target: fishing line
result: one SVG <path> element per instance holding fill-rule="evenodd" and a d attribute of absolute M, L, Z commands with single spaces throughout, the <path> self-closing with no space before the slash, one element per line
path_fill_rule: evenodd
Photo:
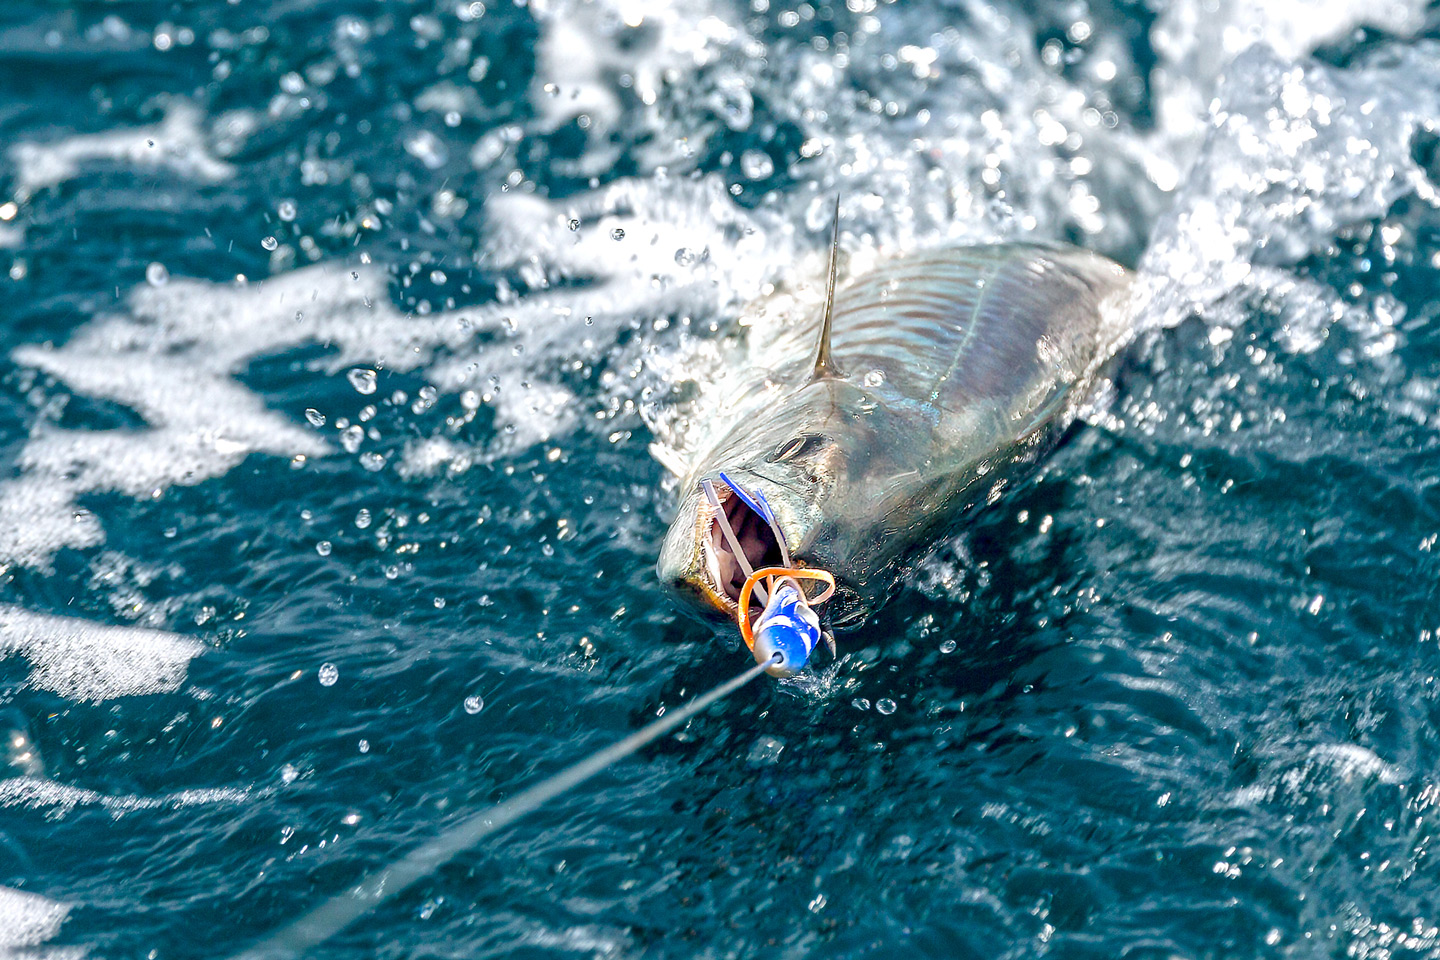
<path fill-rule="evenodd" d="M 366 878 L 347 894 L 337 895 L 234 957 L 230 960 L 279 960 L 298 957 L 324 942 L 385 901 L 396 896 L 490 834 L 505 827 L 620 760 L 632 754 L 761 675 L 773 663 L 773 659 L 754 666 L 614 744 L 524 790 L 511 798 L 471 815 L 385 869 Z"/>

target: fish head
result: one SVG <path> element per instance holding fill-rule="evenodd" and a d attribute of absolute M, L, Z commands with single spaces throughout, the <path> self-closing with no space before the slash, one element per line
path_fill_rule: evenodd
<path fill-rule="evenodd" d="M 836 576 L 841 597 L 853 616 L 859 592 L 847 588 L 846 543 L 857 523 L 866 523 L 869 468 L 884 459 L 884 433 L 896 426 L 855 386 L 835 380 L 810 384 L 768 410 L 737 425 L 715 449 L 707 464 L 695 473 L 661 548 L 657 569 L 661 581 L 705 615 L 734 620 L 748 567 L 782 566 L 786 551 L 795 565 L 824 568 Z M 745 559 L 742 563 L 719 521 L 722 512 Z M 767 504 L 775 522 L 773 526 L 745 500 Z M 712 505 L 701 486 L 708 481 L 718 503 Z"/>

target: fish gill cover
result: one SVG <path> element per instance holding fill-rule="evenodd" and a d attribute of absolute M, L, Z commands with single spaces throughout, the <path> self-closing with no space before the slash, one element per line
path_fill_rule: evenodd
<path fill-rule="evenodd" d="M 1434 837 L 1437 755 L 1437 492 L 1440 50 L 1435 14 L 1419 2 L 1217 3 L 540 2 L 210 2 L 8 3 L 0 13 L 0 290 L 4 327 L 0 501 L 0 955 L 205 957 L 229 953 L 475 808 L 621 734 L 735 670 L 735 643 L 676 615 L 649 574 L 674 495 L 672 478 L 768 394 L 736 395 L 819 304 L 830 205 L 838 192 L 850 270 L 890 253 L 955 241 L 1061 238 L 1138 268 L 1145 330 L 1107 393 L 1039 475 L 919 561 L 907 588 L 824 672 L 746 693 L 426 881 L 327 947 L 326 955 L 609 956 L 1429 956 L 1439 950 Z"/>

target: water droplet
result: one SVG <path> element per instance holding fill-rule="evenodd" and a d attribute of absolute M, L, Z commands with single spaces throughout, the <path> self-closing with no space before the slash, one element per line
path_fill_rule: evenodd
<path fill-rule="evenodd" d="M 294 220 L 297 214 L 297 208 L 295 202 L 288 200 L 284 200 L 278 205 L 277 212 L 280 219 L 284 222 L 290 222 Z"/>
<path fill-rule="evenodd" d="M 443 609 L 446 605 L 446 600 L 442 597 L 434 597 L 433 604 L 436 609 Z"/>
<path fill-rule="evenodd" d="M 437 269 L 430 272 L 430 278 L 431 282 L 437 285 L 444 284 L 447 280 L 447 275 L 442 271 Z"/>
<path fill-rule="evenodd" d="M 313 408 L 307 408 L 305 411 L 305 416 L 308 422 L 314 427 L 323 427 L 326 422 L 326 417 L 317 410 Z"/>
<path fill-rule="evenodd" d="M 868 710 L 871 705 L 869 699 L 858 697 L 852 700 L 852 706 L 859 710 Z"/>
<path fill-rule="evenodd" d="M 279 245 L 277 238 L 273 236 L 266 236 L 261 242 L 262 247 L 268 251 L 273 251 L 277 249 Z"/>
<path fill-rule="evenodd" d="M 744 78 L 735 75 L 721 77 L 717 91 L 709 98 L 712 108 L 732 130 L 744 130 L 750 126 L 754 115 L 754 101 Z"/>
<path fill-rule="evenodd" d="M 368 528 L 371 524 L 372 520 L 371 512 L 366 508 L 362 508 L 358 512 L 355 519 L 355 526 L 360 529 Z"/>
<path fill-rule="evenodd" d="M 372 451 L 361 454 L 359 458 L 359 462 L 364 469 L 370 472 L 377 472 L 383 469 L 387 463 L 385 457 L 381 454 Z"/>
<path fill-rule="evenodd" d="M 675 262 L 682 267 L 688 267 L 693 265 L 698 261 L 699 257 L 697 253 L 692 249 L 687 247 L 678 248 L 675 255 Z"/>
<path fill-rule="evenodd" d="M 878 369 L 872 369 L 865 374 L 862 381 L 866 387 L 879 387 L 884 381 L 884 372 Z"/>
<path fill-rule="evenodd" d="M 892 699 L 886 698 L 882 698 L 876 702 L 876 710 L 883 715 L 889 715 L 894 713 L 897 709 L 897 705 Z"/>
<path fill-rule="evenodd" d="M 770 765 L 777 763 L 785 747 L 785 742 L 781 739 L 768 736 L 760 736 L 753 743 L 746 760 L 751 766 Z"/>
<path fill-rule="evenodd" d="M 162 263 L 154 262 L 148 265 L 146 269 L 146 280 L 151 286 L 158 287 L 164 286 L 169 281 L 169 274 L 167 269 Z"/>
<path fill-rule="evenodd" d="M 332 545 L 330 541 L 326 540 L 321 540 L 316 545 L 316 553 L 323 557 L 328 556 L 332 553 Z"/>
<path fill-rule="evenodd" d="M 471 715 L 478 714 L 484 708 L 484 702 L 482 697 L 478 695 L 472 695 L 464 699 L 463 706 L 466 713 Z"/>
<path fill-rule="evenodd" d="M 375 393 L 377 388 L 377 375 L 375 371 L 367 368 L 353 368 L 347 374 L 347 378 L 354 389 L 362 395 L 369 395 Z"/>
<path fill-rule="evenodd" d="M 345 429 L 341 436 L 341 444 L 347 453 L 357 453 L 364 439 L 364 431 L 362 427 L 357 424 L 352 425 Z"/>
<path fill-rule="evenodd" d="M 624 239 L 625 235 L 624 229 L 618 227 L 613 229 L 610 234 L 612 240 L 619 241 Z"/>
<path fill-rule="evenodd" d="M 940 644 L 939 649 L 942 654 L 949 654 L 954 652 L 957 647 L 956 641 L 947 639 Z"/>
<path fill-rule="evenodd" d="M 404 141 L 403 145 L 406 152 L 418 159 L 427 168 L 433 170 L 438 169 L 445 164 L 448 158 L 448 154 L 444 144 L 436 135 L 427 130 L 422 130 Z"/>
<path fill-rule="evenodd" d="M 318 671 L 318 678 L 321 685 L 325 687 L 333 686 L 338 680 L 339 672 L 337 666 L 332 663 L 326 662 L 321 665 Z"/>
<path fill-rule="evenodd" d="M 361 739 L 358 743 L 359 752 L 363 754 L 369 752 L 370 748 L 370 742 L 366 739 Z"/>
<path fill-rule="evenodd" d="M 762 150 L 747 150 L 741 155 L 740 162 L 741 171 L 748 178 L 752 180 L 758 180 L 770 177 L 774 171 L 774 163 L 771 157 Z"/>

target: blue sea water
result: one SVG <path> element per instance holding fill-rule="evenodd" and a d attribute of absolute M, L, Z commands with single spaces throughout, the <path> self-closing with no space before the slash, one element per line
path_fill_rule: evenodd
<path fill-rule="evenodd" d="M 727 415 L 725 388 L 738 365 L 766 363 L 766 331 L 746 308 L 814 280 L 836 192 L 852 256 L 960 241 L 1037 236 L 1089 245 L 1136 268 L 1141 331 L 1108 390 L 1039 473 L 949 541 L 919 546 L 904 592 L 841 645 L 838 664 L 801 682 L 760 683 L 452 862 L 315 952 L 326 957 L 1431 957 L 1440 955 L 1440 878 L 1432 851 L 1440 792 L 1440 459 L 1440 21 L 1424 3 L 1086 2 L 675 0 L 225 0 L 12 3 L 0 17 L 0 957 L 226 957 L 480 809 L 633 730 L 746 666 L 737 638 L 686 619 L 657 588 L 652 562 L 675 498 L 673 474 Z"/>

